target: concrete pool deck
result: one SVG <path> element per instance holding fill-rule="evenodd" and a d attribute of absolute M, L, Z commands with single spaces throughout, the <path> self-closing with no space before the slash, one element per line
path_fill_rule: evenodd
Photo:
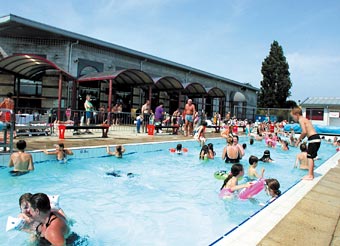
<path fill-rule="evenodd" d="M 318 179 L 312 189 L 306 193 L 288 213 L 284 218 L 277 223 L 271 230 L 269 229 L 265 236 L 260 239 L 257 244 L 262 246 L 283 245 L 340 245 L 340 225 L 339 221 L 340 215 L 340 161 L 337 164 Z M 111 131 L 109 133 L 109 138 L 100 138 L 102 131 L 94 131 L 93 134 L 84 134 L 77 136 L 72 136 L 72 131 L 66 132 L 64 140 L 59 140 L 57 136 L 47 136 L 27 137 L 21 136 L 15 140 L 15 142 L 19 139 L 25 139 L 28 145 L 27 150 L 40 150 L 53 148 L 53 144 L 60 142 L 64 143 L 66 148 L 76 147 L 123 144 L 147 142 L 176 141 L 180 141 L 192 139 L 181 135 L 158 134 L 154 136 L 149 136 L 146 134 L 129 133 L 125 131 Z M 219 137 L 219 134 L 209 133 L 206 137 Z M 250 237 L 252 234 L 244 234 L 243 237 Z M 232 245 L 245 245 L 239 242 Z M 216 235 L 216 240 L 219 236 L 220 235 Z M 222 242 L 218 245 L 224 245 Z"/>

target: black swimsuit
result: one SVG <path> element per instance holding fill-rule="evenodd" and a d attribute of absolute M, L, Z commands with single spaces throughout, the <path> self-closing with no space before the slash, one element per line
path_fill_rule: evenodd
<path fill-rule="evenodd" d="M 39 246 L 52 245 L 45 237 L 41 237 L 41 232 L 39 231 L 39 227 L 43 225 L 43 223 L 40 223 L 36 228 L 36 234 L 38 238 L 38 244 Z M 48 228 L 48 227 L 52 222 L 54 220 L 58 218 L 55 214 L 51 212 L 49 216 L 49 218 L 46 224 L 46 228 Z M 52 217 L 53 216 L 55 217 Z"/>

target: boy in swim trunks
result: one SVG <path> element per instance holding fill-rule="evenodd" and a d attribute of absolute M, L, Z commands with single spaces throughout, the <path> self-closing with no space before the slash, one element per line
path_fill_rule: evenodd
<path fill-rule="evenodd" d="M 19 175 L 27 173 L 34 170 L 33 159 L 31 154 L 25 152 L 26 145 L 27 145 L 25 140 L 19 140 L 16 145 L 17 146 L 18 152 L 12 154 L 10 158 L 9 165 L 7 166 L 12 167 L 14 167 L 14 170 L 10 172 L 13 175 Z"/>
<path fill-rule="evenodd" d="M 308 180 L 313 180 L 314 178 L 314 160 L 317 156 L 317 152 L 319 149 L 321 144 L 321 140 L 319 135 L 316 132 L 311 122 L 306 118 L 302 116 L 302 111 L 300 107 L 294 107 L 291 111 L 291 115 L 295 121 L 299 123 L 301 128 L 301 134 L 296 143 L 297 147 L 305 137 L 306 135 L 308 138 L 308 142 L 307 153 L 309 172 L 308 170 L 308 175 L 305 176 L 301 179 Z"/>

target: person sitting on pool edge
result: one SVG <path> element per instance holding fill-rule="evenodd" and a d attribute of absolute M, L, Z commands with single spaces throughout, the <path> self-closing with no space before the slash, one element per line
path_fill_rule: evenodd
<path fill-rule="evenodd" d="M 124 151 L 125 153 L 125 149 L 123 145 L 117 145 L 114 152 L 112 152 L 111 153 L 110 148 L 111 147 L 107 146 L 107 153 L 110 155 L 116 156 L 118 158 L 122 158 L 123 156 Z"/>
<path fill-rule="evenodd" d="M 16 175 L 14 176 L 25 174 L 29 172 L 29 171 L 33 171 L 34 169 L 33 159 L 31 154 L 25 152 L 25 149 L 27 145 L 25 140 L 19 140 L 16 145 L 18 150 L 19 151 L 12 154 L 11 154 L 9 163 L 8 167 L 14 167 L 14 170 L 9 172 L 12 175 Z"/>
<path fill-rule="evenodd" d="M 49 152 L 46 150 L 44 150 L 44 153 L 48 155 L 56 155 L 58 161 L 65 161 L 67 159 L 67 155 L 73 155 L 73 152 L 71 150 L 67 149 L 64 148 L 64 144 L 63 143 L 59 143 L 54 145 L 56 149 L 57 150 Z"/>
<path fill-rule="evenodd" d="M 51 210 L 50 201 L 47 195 L 43 193 L 36 193 L 30 198 L 29 202 L 30 206 L 29 211 L 33 220 L 39 222 L 39 224 L 36 228 L 36 232 L 37 240 L 39 245 L 66 245 L 66 238 L 70 235 L 70 230 L 65 217 L 58 212 Z"/>

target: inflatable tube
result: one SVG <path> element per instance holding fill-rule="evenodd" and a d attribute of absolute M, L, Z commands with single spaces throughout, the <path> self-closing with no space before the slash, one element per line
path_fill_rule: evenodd
<path fill-rule="evenodd" d="M 219 180 L 225 180 L 228 176 L 230 172 L 229 172 L 225 170 L 218 170 L 220 171 L 216 171 L 214 174 L 214 177 Z"/>
<path fill-rule="evenodd" d="M 168 150 L 172 153 L 175 153 L 176 151 L 176 149 L 175 148 L 171 148 Z"/>
<path fill-rule="evenodd" d="M 260 179 L 254 183 L 249 187 L 242 190 L 241 191 L 239 194 L 239 198 L 243 200 L 250 198 L 256 195 L 261 191 L 263 190 L 265 182 L 265 179 Z"/>
<path fill-rule="evenodd" d="M 60 208 L 59 203 L 59 199 L 60 195 L 48 195 L 48 197 L 50 201 L 50 203 L 51 209 L 55 210 L 59 210 Z"/>
<path fill-rule="evenodd" d="M 16 218 L 11 216 L 8 216 L 6 227 L 6 232 L 13 230 L 20 230 L 24 227 L 25 223 L 24 219 L 20 218 Z"/>
<path fill-rule="evenodd" d="M 275 140 L 268 138 L 265 140 L 266 144 L 266 145 L 270 145 L 268 144 L 271 143 L 272 147 L 276 147 L 277 142 Z"/>
<path fill-rule="evenodd" d="M 317 125 L 313 125 L 315 129 L 318 134 L 335 135 L 340 135 L 340 127 L 336 126 L 329 126 Z M 289 131 L 292 129 L 297 133 L 301 133 L 301 128 L 299 124 L 297 123 L 293 124 L 286 124 L 284 127 L 284 131 Z"/>

